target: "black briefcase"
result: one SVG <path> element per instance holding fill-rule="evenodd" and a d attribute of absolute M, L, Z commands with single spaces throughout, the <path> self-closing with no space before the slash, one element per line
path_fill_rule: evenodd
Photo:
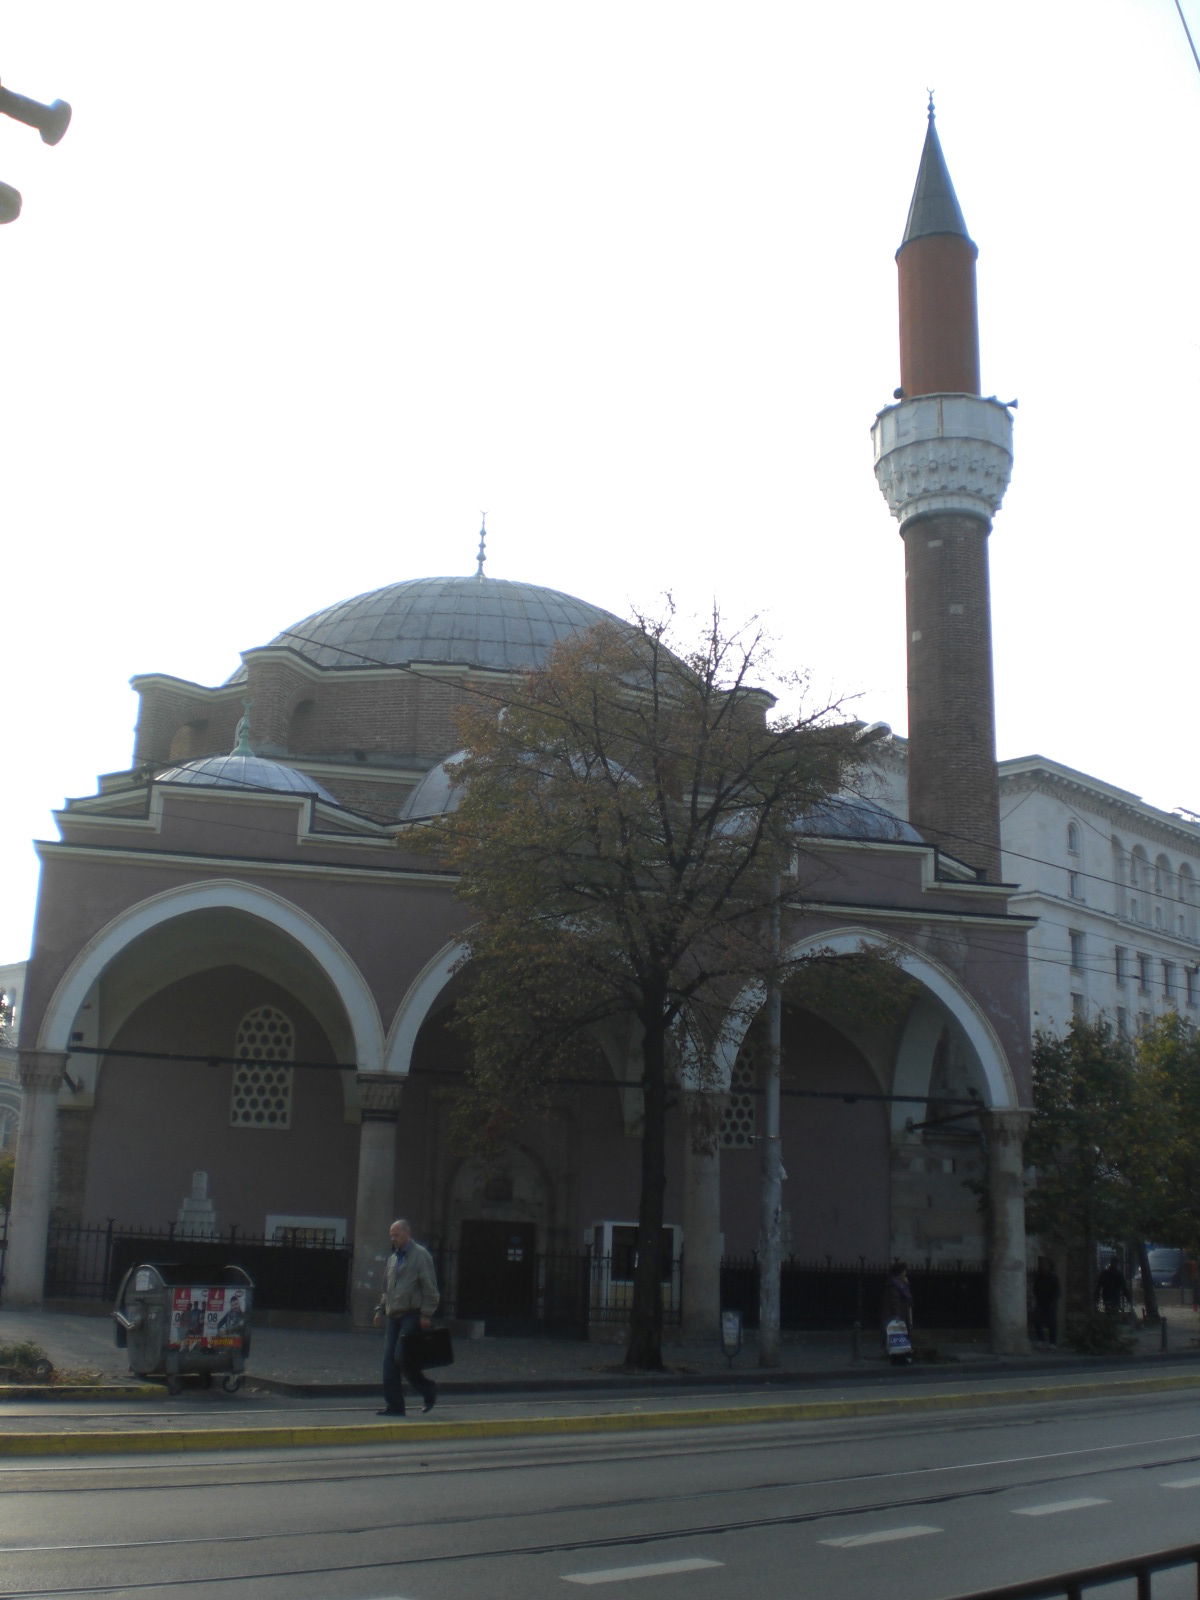
<path fill-rule="evenodd" d="M 427 1329 L 418 1329 L 407 1335 L 403 1342 L 407 1359 L 419 1369 L 442 1367 L 452 1365 L 455 1359 L 449 1328 L 438 1326 Z"/>

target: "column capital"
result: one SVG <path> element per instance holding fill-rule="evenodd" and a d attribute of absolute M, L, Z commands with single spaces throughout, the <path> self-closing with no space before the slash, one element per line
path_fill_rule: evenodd
<path fill-rule="evenodd" d="M 40 1051 L 33 1049 L 20 1049 L 19 1054 L 19 1072 L 22 1089 L 27 1092 L 42 1091 L 56 1091 L 61 1087 L 66 1066 L 69 1057 L 67 1052 Z"/>
<path fill-rule="evenodd" d="M 990 1108 L 985 1111 L 987 1133 L 990 1141 L 1003 1145 L 1022 1144 L 1028 1131 L 1032 1115 L 1031 1110 L 1020 1108 Z"/>
<path fill-rule="evenodd" d="M 359 1073 L 356 1078 L 363 1122 L 395 1122 L 398 1117 L 404 1079 L 395 1074 Z"/>

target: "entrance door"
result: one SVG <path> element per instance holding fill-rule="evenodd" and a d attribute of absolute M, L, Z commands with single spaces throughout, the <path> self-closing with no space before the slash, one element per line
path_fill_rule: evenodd
<path fill-rule="evenodd" d="M 486 1320 L 489 1333 L 528 1331 L 535 1316 L 536 1261 L 535 1256 L 536 1227 L 533 1223 L 465 1219 L 461 1225 L 458 1271 L 457 1315 L 462 1318 Z"/>

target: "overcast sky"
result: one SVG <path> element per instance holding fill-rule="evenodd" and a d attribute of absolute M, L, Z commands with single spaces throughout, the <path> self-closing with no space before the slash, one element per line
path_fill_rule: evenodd
<path fill-rule="evenodd" d="M 1048 755 L 1171 807 L 1200 807 L 1192 687 L 1195 671 L 1200 78 L 1173 0 L 737 0 L 546 1 L 9 0 L 0 32 L 0 76 L 8 88 L 75 106 L 71 131 L 54 150 L 16 123 L 0 122 L 0 178 L 24 192 L 24 215 L 0 233 L 7 330 L 2 372 L 4 851 L 0 962 L 27 953 L 37 875 L 30 838 L 55 836 L 51 810 L 130 762 L 136 705 L 128 678 L 151 670 L 214 684 L 281 628 L 334 601 L 403 578 L 472 571 L 481 509 L 489 514 L 488 574 L 558 587 L 619 612 L 658 612 L 668 591 L 686 614 L 760 615 L 784 665 L 810 669 L 815 695 L 851 697 L 854 714 L 905 729 L 902 542 L 873 479 L 869 426 L 898 383 L 895 261 L 924 136 L 927 89 L 979 263 L 983 392 L 1018 400 L 1014 478 L 991 540 L 1000 756 Z M 1184 5 L 1200 42 L 1200 0 Z"/>

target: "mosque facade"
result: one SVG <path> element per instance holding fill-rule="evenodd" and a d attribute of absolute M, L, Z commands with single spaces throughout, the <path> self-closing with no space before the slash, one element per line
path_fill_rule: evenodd
<path fill-rule="evenodd" d="M 402 1213 L 467 1272 L 453 1287 L 459 1314 L 482 1314 L 503 1281 L 526 1283 L 525 1261 L 588 1246 L 606 1252 L 637 1215 L 639 1108 L 634 1049 L 613 1035 L 599 1042 L 606 1072 L 567 1089 L 488 1167 L 455 1150 L 448 1112 L 469 1048 L 453 1026 L 465 913 L 451 877 L 421 851 L 421 821 L 452 805 L 457 708 L 481 692 L 501 703 L 560 640 L 609 616 L 585 600 L 485 574 L 482 546 L 474 575 L 403 581 L 327 608 L 244 655 L 231 679 L 213 688 L 154 673 L 134 679 L 141 706 L 131 764 L 58 813 L 59 840 L 41 844 L 42 886 L 21 1016 L 20 1069 L 24 1101 L 5 1290 L 10 1305 L 42 1302 L 50 1233 L 65 1224 L 158 1227 L 189 1222 L 266 1239 L 319 1236 L 353 1252 L 347 1315 L 361 1323 L 377 1296 L 389 1220 Z M 803 1258 L 988 1262 L 994 1343 L 1019 1349 L 1026 1335 L 1021 1143 L 1030 1093 L 1026 918 L 1013 911 L 999 865 L 985 544 L 1012 458 L 1008 410 L 980 396 L 974 340 L 974 258 L 931 120 L 901 252 L 901 390 L 875 424 L 877 472 L 905 544 L 910 665 L 909 817 L 844 797 L 813 821 L 802 892 L 784 915 L 789 950 L 886 948 L 911 980 L 910 999 L 885 1022 L 783 998 L 784 1252 Z M 759 1228 L 761 1082 L 743 1036 L 731 1030 L 704 1088 L 680 1096 L 671 1116 L 666 1213 L 683 1271 L 683 1327 L 705 1333 L 717 1325 L 721 1258 L 754 1251 Z M 692 1137 L 698 1124 L 720 1130 L 707 1144 Z"/>

